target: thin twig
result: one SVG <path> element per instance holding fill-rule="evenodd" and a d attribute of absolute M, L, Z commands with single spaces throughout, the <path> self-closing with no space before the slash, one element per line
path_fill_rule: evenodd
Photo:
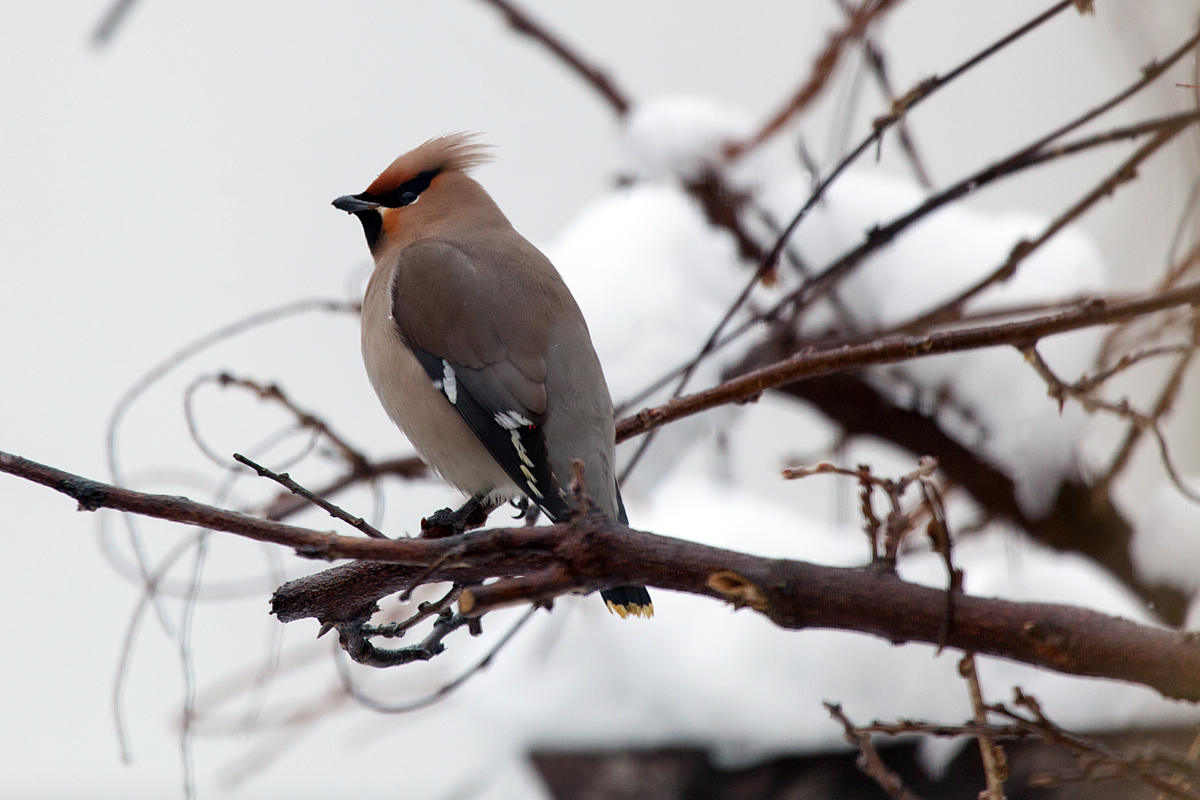
<path fill-rule="evenodd" d="M 262 400 L 278 403 L 294 415 L 299 426 L 319 433 L 335 447 L 346 461 L 355 469 L 361 469 L 366 467 L 368 460 L 365 455 L 333 430 L 330 425 L 317 415 L 300 407 L 275 383 L 264 385 L 251 379 L 237 377 L 227 372 L 222 372 L 214 376 L 208 376 L 206 380 L 217 383 L 222 389 L 230 386 L 250 390 Z"/>
<path fill-rule="evenodd" d="M 918 328 L 958 316 L 966 303 L 992 285 L 1008 280 L 1022 263 L 1069 224 L 1077 219 L 1098 202 L 1111 196 L 1118 187 L 1135 180 L 1139 165 L 1172 140 L 1195 121 L 1194 117 L 1184 121 L 1178 121 L 1159 130 L 1152 140 L 1141 147 L 1083 197 L 1048 223 L 1039 235 L 1032 240 L 1023 239 L 1017 242 L 1004 262 L 989 273 L 936 308 L 920 316 L 909 324 Z"/>
<path fill-rule="evenodd" d="M 857 147 L 848 158 L 852 160 L 875 143 L 886 128 L 899 122 L 907 112 L 928 97 L 972 68 L 1041 25 L 1071 5 L 1074 0 L 1061 0 L 1049 9 L 968 59 L 943 76 L 933 76 L 922 81 L 895 102 L 889 114 L 876 121 L 872 134 Z M 731 146 L 730 157 L 736 157 L 766 139 L 761 132 L 744 144 Z"/>
<path fill-rule="evenodd" d="M 381 539 L 390 538 L 359 517 L 355 517 L 339 507 L 317 496 L 296 482 L 286 473 L 277 473 L 236 452 L 232 457 L 237 461 L 251 468 L 261 477 L 269 478 L 324 510 L 332 516 L 343 521 L 372 538 Z"/>
<path fill-rule="evenodd" d="M 367 637 L 378 636 L 384 638 L 401 638 L 412 628 L 421 622 L 446 610 L 456 601 L 463 591 L 462 587 L 454 584 L 448 592 L 436 601 L 423 602 L 419 604 L 417 612 L 404 620 L 376 627 L 362 625 L 362 634 Z"/>
<path fill-rule="evenodd" d="M 308 311 L 321 311 L 337 313 L 358 313 L 361 309 L 360 304 L 321 299 L 309 299 L 286 304 L 252 314 L 203 335 L 181 347 L 141 376 L 119 399 L 110 416 L 106 434 L 106 449 L 108 457 L 110 475 L 115 482 L 121 485 L 125 480 L 117 455 L 119 430 L 129 409 L 145 392 L 173 370 L 200 353 L 217 344 L 235 337 L 249 330 Z"/>
<path fill-rule="evenodd" d="M 840 60 L 846 46 L 862 37 L 870 24 L 897 5 L 900 0 L 864 0 L 863 4 L 853 11 L 845 27 L 829 34 L 824 48 L 815 60 L 806 80 L 776 114 L 771 117 L 755 134 L 745 141 L 731 145 L 726 150 L 727 156 L 732 159 L 738 158 L 761 144 L 778 132 L 795 116 L 807 107 L 822 91 Z"/>
<path fill-rule="evenodd" d="M 905 115 L 901 115 L 896 124 L 897 139 L 916 180 L 921 187 L 927 190 L 932 189 L 933 183 L 926 166 L 917 149 L 915 140 L 911 132 Z M 863 51 L 881 92 L 891 107 L 895 106 L 898 100 L 893 88 L 887 69 L 884 54 L 875 41 L 868 37 L 863 40 Z"/>
<path fill-rule="evenodd" d="M 856 762 L 859 769 L 874 780 L 894 800 L 920 800 L 919 796 L 915 794 L 905 786 L 899 775 L 887 767 L 872 744 L 870 734 L 863 729 L 857 727 L 846 717 L 839 704 L 825 702 L 824 705 L 832 718 L 843 726 L 845 740 L 859 749 L 859 757 Z"/>
<path fill-rule="evenodd" d="M 400 666 L 420 661 L 428 661 L 445 651 L 444 639 L 453 632 L 469 624 L 469 620 L 464 616 L 445 609 L 439 613 L 430 633 L 417 645 L 398 649 L 379 648 L 370 642 L 362 624 L 357 622 L 336 624 L 341 646 L 355 662 L 381 668 Z"/>
<path fill-rule="evenodd" d="M 1036 153 L 1023 160 L 1008 160 L 1007 166 L 989 180 L 1014 174 L 1062 156 L 1077 154 L 1096 147 L 1200 121 L 1200 112 L 1190 111 L 1113 129 Z M 687 362 L 673 369 L 632 397 L 622 402 L 619 410 L 623 411 L 649 397 L 672 381 L 694 370 L 700 360 L 713 354 L 764 322 L 778 319 L 785 308 L 805 292 L 818 290 L 820 275 L 808 277 L 802 285 L 756 317 L 746 321 L 724 336 L 717 336 L 734 314 L 729 311 L 699 353 Z M 836 344 L 869 341 L 882 335 L 924 332 L 936 324 L 954 321 L 982 321 L 1003 316 L 1075 305 L 1079 299 L 1066 299 L 1058 302 L 984 311 L 969 315 L 962 312 L 964 297 L 960 295 L 916 317 L 886 330 L 864 331 L 847 337 L 843 332 Z M 919 208 L 884 227 L 888 228 L 899 223 L 912 224 L 939 206 L 929 206 L 928 201 Z M 733 311 L 743 302 L 766 267 L 763 262 L 733 306 Z M 836 267 L 843 261 L 866 256 L 860 252 L 866 245 L 844 256 L 829 269 Z M 964 180 L 968 183 L 979 180 L 994 168 L 990 167 Z M 813 194 L 814 199 L 836 175 L 836 169 Z M 823 293 L 829 295 L 834 291 L 831 284 Z M 980 290 L 977 286 L 970 291 L 974 293 Z M 1200 263 L 1200 244 L 1197 259 Z M 955 199 L 947 197 L 943 202 Z"/>
<path fill-rule="evenodd" d="M 105 449 L 110 479 L 118 486 L 126 485 L 127 480 L 120 458 L 119 438 L 125 419 L 135 402 L 168 374 L 195 356 L 215 345 L 255 328 L 309 311 L 321 311 L 338 313 L 359 312 L 360 305 L 322 299 L 309 299 L 289 303 L 249 315 L 208 333 L 184 345 L 146 372 L 126 390 L 116 403 L 109 418 L 106 431 Z M 122 520 L 126 527 L 130 545 L 143 585 L 149 585 L 151 572 L 147 555 L 133 517 L 125 515 Z M 153 597 L 152 602 L 161 621 L 167 625 L 167 617 L 159 598 Z"/>
<path fill-rule="evenodd" d="M 1117 327 L 1105 337 L 1096 359 L 1097 364 L 1103 365 L 1112 361 L 1118 352 L 1131 350 L 1144 343 L 1161 337 L 1165 328 L 1169 322 L 1148 328 L 1144 325 L 1139 325 L 1137 320 L 1132 320 L 1128 323 Z M 1192 245 L 1188 253 L 1180 259 L 1169 261 L 1165 275 L 1157 284 L 1158 289 L 1172 288 L 1200 262 L 1200 239 Z M 1185 213 L 1192 209 L 1193 198 L 1189 198 Z M 1196 185 L 1196 198 L 1200 200 L 1200 180 Z M 1131 331 L 1137 331 L 1131 337 Z"/>
<path fill-rule="evenodd" d="M 1004 800 L 1004 782 L 1007 778 L 1007 769 L 1005 755 L 992 736 L 980 733 L 977 739 L 982 758 L 987 788 L 980 796 L 980 800 Z M 958 671 L 967 684 L 975 722 L 982 728 L 986 728 L 988 723 L 986 706 L 982 694 L 973 654 L 967 652 L 958 663 Z"/>
<path fill-rule="evenodd" d="M 618 88 L 610 77 L 599 68 L 587 62 L 581 55 L 528 14 L 508 0 L 483 0 L 504 14 L 507 22 L 514 30 L 531 38 L 541 44 L 592 86 L 610 105 L 618 117 L 624 117 L 632 106 L 626 94 Z"/>
<path fill-rule="evenodd" d="M 1191 346 L 1181 355 L 1170 373 L 1155 405 L 1148 416 L 1153 420 L 1158 420 L 1169 412 L 1183 384 L 1183 380 L 1200 346 L 1200 313 L 1194 312 L 1191 331 Z M 1106 490 L 1127 465 L 1139 440 L 1147 427 L 1134 421 L 1129 426 L 1122 442 L 1104 474 L 1097 482 L 1097 490 Z M 1187 496 L 1192 497 L 1193 493 L 1175 472 L 1169 460 L 1163 462 L 1176 486 Z M 1160 443 L 1160 452 L 1166 457 L 1166 444 L 1156 426 L 1155 431 Z"/>
<path fill-rule="evenodd" d="M 904 230 L 936 209 L 1006 175 L 1025 168 L 1052 142 L 1078 128 L 1132 96 L 1147 86 L 1193 49 L 1200 40 L 1199 31 L 1161 62 L 1155 62 L 1143 68 L 1141 78 L 1109 99 L 1016 152 L 928 198 L 913 210 L 885 225 L 872 228 L 864 242 L 841 257 L 824 270 L 788 294 L 764 314 L 766 318 L 775 318 L 788 306 L 805 307 L 827 292 L 872 253 L 890 242 Z M 866 147 L 860 146 L 841 162 L 802 206 L 782 233 L 768 256 L 771 263 L 777 262 L 783 247 L 828 186 Z M 1156 141 L 1161 137 L 1169 138 L 1182 131 L 1182 127 L 1170 127 L 1159 131 Z M 868 138 L 863 145 L 868 145 L 873 139 Z"/>
<path fill-rule="evenodd" d="M 1089 414 L 1101 411 L 1113 414 L 1128 421 L 1130 426 L 1126 442 L 1131 440 L 1133 431 L 1152 432 L 1158 445 L 1161 463 L 1177 490 L 1194 502 L 1200 503 L 1200 495 L 1186 483 L 1176 469 L 1169 453 L 1168 443 L 1159 426 L 1159 421 L 1169 410 L 1181 386 L 1183 376 L 1196 352 L 1200 339 L 1195 339 L 1192 347 L 1185 350 L 1176 365 L 1152 412 L 1145 414 L 1134 409 L 1126 398 L 1117 402 L 1107 401 L 1095 396 L 1082 383 L 1069 384 L 1058 377 L 1033 346 L 1021 348 L 1026 359 L 1047 384 L 1049 394 L 1058 401 L 1061 408 L 1067 398 L 1075 399 Z M 1098 481 L 1094 491 L 1106 491 L 1132 446 L 1124 444 L 1106 475 L 1106 480 Z M 1200 337 L 1200 314 L 1193 323 L 1194 336 Z"/>
<path fill-rule="evenodd" d="M 349 487 L 381 477 L 389 475 L 410 479 L 425 477 L 429 474 L 428 468 L 418 456 L 414 455 L 375 462 L 369 461 L 360 467 L 354 468 L 320 488 L 313 490 L 313 494 L 322 498 L 328 498 Z M 262 515 L 268 519 L 280 521 L 309 506 L 308 500 L 288 493 L 279 495 L 265 510 Z"/>
<path fill-rule="evenodd" d="M 900 720 L 893 723 L 873 722 L 868 725 L 853 727 L 858 735 L 910 736 L 916 734 L 948 738 L 964 737 L 999 739 L 1036 739 L 1052 747 L 1059 747 L 1074 753 L 1082 766 L 1078 775 L 1034 775 L 1029 785 L 1045 786 L 1072 780 L 1110 780 L 1122 778 L 1139 782 L 1163 794 L 1183 800 L 1197 800 L 1200 796 L 1193 789 L 1200 781 L 1200 772 L 1187 757 L 1181 759 L 1156 749 L 1141 753 L 1127 753 L 1117 752 L 1097 742 L 1066 731 L 1045 717 L 1034 700 L 1018 688 L 1014 692 L 1017 698 L 1016 705 L 1037 710 L 1028 714 L 1021 714 L 1001 704 L 985 706 L 987 712 L 1003 716 L 1013 721 L 1007 724 L 969 722 L 953 725 L 914 720 Z"/>
<path fill-rule="evenodd" d="M 202 433 L 196 408 L 196 396 L 200 388 L 214 381 L 214 376 L 201 375 L 187 385 L 183 393 L 183 402 L 185 423 L 192 442 L 207 459 L 222 470 L 235 473 L 241 471 L 239 467 L 207 442 Z M 255 449 L 266 452 L 292 437 L 305 431 L 305 427 L 299 424 L 289 423 L 278 428 L 264 438 Z M 280 469 L 286 469 L 303 460 L 316 448 L 321 436 L 320 432 L 314 429 L 309 429 L 307 440 L 299 451 L 289 455 Z"/>
<path fill-rule="evenodd" d="M 878 87 L 890 107 L 895 107 L 898 99 L 889 76 L 884 53 L 875 40 L 868 34 L 863 34 L 861 46 L 865 60 L 875 79 Z M 925 165 L 917 150 L 909 129 L 906 118 L 902 116 L 896 123 L 898 141 L 918 184 L 927 190 L 932 188 L 932 181 Z M 854 13 L 855 9 L 850 0 L 836 0 L 838 7 L 849 17 Z"/>
<path fill-rule="evenodd" d="M 91 39 L 93 44 L 97 49 L 102 48 L 110 42 L 118 29 L 127 18 L 137 0 L 114 0 L 93 31 Z"/>
<path fill-rule="evenodd" d="M 871 252 L 881 247 L 907 228 L 942 206 L 986 184 L 1064 155 L 1074 154 L 1102 145 L 1156 131 L 1156 139 L 1141 149 L 1086 197 L 1051 223 L 1033 246 L 1022 241 L 1008 259 L 988 276 L 954 298 L 898 327 L 902 331 L 918 331 L 962 315 L 963 304 L 986 287 L 1009 274 L 1042 243 L 1118 185 L 1132 178 L 1137 165 L 1189 125 L 1200 120 L 1200 112 L 1187 112 L 1113 130 L 1045 151 L 1030 147 L 982 170 L 928 199 L 916 208 L 886 225 L 872 229 L 864 242 L 840 258 L 822 272 L 808 279 L 756 318 L 745 322 L 724 336 L 718 336 L 759 278 L 777 262 L 790 234 L 828 187 L 857 155 L 849 155 L 817 187 L 789 225 L 779 236 L 773 248 L 697 356 L 669 373 L 637 396 L 644 398 L 671 380 L 694 371 L 699 361 L 727 345 L 764 321 L 778 319 L 788 306 L 804 307 L 832 291 L 837 281 L 843 278 Z"/>
<path fill-rule="evenodd" d="M 1069 733 L 1047 718 L 1036 699 L 1016 687 L 1014 691 L 1014 705 L 1028 710 L 1026 716 L 1000 704 L 989 706 L 988 711 L 1008 718 L 1019 727 L 1023 728 L 1047 742 L 1068 748 L 1079 756 L 1082 769 L 1076 780 L 1102 780 L 1122 777 L 1138 781 L 1159 793 L 1184 800 L 1197 800 L 1200 795 L 1191 790 L 1200 777 L 1200 773 L 1187 761 L 1157 753 L 1148 756 L 1116 753 L 1096 742 Z M 1165 777 L 1160 772 L 1164 769 L 1173 774 Z M 1186 781 L 1181 785 L 1178 780 L 1181 776 Z"/>

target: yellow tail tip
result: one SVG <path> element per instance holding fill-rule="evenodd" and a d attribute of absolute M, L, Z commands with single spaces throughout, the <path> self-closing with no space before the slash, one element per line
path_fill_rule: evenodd
<path fill-rule="evenodd" d="M 623 619 L 630 617 L 640 617 L 651 618 L 654 614 L 654 609 L 652 603 L 644 605 L 631 603 L 622 605 L 618 605 L 610 601 L 606 601 L 608 609 Z"/>

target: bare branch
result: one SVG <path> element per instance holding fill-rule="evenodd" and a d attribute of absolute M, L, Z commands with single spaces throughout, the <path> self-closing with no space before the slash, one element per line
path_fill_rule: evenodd
<path fill-rule="evenodd" d="M 904 230 L 933 211 L 1000 178 L 1038 163 L 1040 154 L 1054 141 L 1084 125 L 1142 90 L 1192 50 L 1200 40 L 1200 32 L 1197 32 L 1161 62 L 1154 62 L 1142 68 L 1142 77 L 1109 99 L 1023 148 L 930 197 L 912 211 L 889 223 L 872 229 L 864 242 L 844 255 L 824 270 L 791 292 L 766 313 L 766 318 L 775 318 L 785 307 L 808 305 L 829 291 L 870 254 L 891 241 Z M 820 183 L 786 226 L 768 255 L 768 266 L 777 262 L 788 240 L 831 183 L 877 139 L 874 132 L 835 167 Z M 1185 128 L 1160 129 L 1158 135 L 1169 139 Z M 724 339 L 722 343 L 746 331 L 744 326 Z"/>
<path fill-rule="evenodd" d="M 286 473 L 277 473 L 236 452 L 232 457 L 237 461 L 251 468 L 261 477 L 266 477 L 280 484 L 293 493 L 300 496 L 324 510 L 332 516 L 343 521 L 372 538 L 387 539 L 388 537 L 360 517 L 355 517 L 339 507 L 317 496 L 296 482 Z"/>
<path fill-rule="evenodd" d="M 349 487 L 381 477 L 391 475 L 407 479 L 421 478 L 429 474 L 428 468 L 418 456 L 409 456 L 356 465 L 348 472 L 312 492 L 317 497 L 328 498 Z M 263 516 L 272 520 L 280 521 L 306 508 L 311 503 L 306 499 L 289 493 L 282 494 L 264 511 Z"/>
<path fill-rule="evenodd" d="M 531 606 L 489 650 L 481 659 L 457 677 L 431 693 L 417 699 L 401 703 L 385 703 L 365 695 L 354 683 L 347 667 L 341 660 L 337 661 L 339 676 L 345 689 L 356 701 L 372 710 L 384 713 L 406 713 L 428 707 L 451 693 L 480 671 L 486 668 L 502 648 L 506 646 L 538 609 L 538 606 Z"/>
<path fill-rule="evenodd" d="M 1200 304 L 1200 283 L 1132 300 L 1112 302 L 1100 299 L 1084 302 L 1072 310 L 1024 321 L 915 336 L 882 338 L 870 343 L 819 350 L 809 349 L 778 363 L 727 381 L 711 389 L 676 399 L 656 408 L 644 409 L 619 421 L 616 429 L 618 443 L 672 421 L 725 404 L 751 401 L 766 391 L 806 378 L 933 355 L 1004 345 L 1027 346 L 1046 336 L 1093 326 L 1111 324 L 1179 305 Z"/>
<path fill-rule="evenodd" d="M 905 786 L 900 776 L 887 767 L 872 744 L 870 733 L 856 726 L 846 717 L 839 704 L 824 702 L 825 707 L 833 719 L 843 726 L 845 740 L 858 748 L 860 755 L 856 763 L 860 770 L 876 781 L 883 790 L 894 800 L 922 800 Z"/>
<path fill-rule="evenodd" d="M 855 737 L 868 737 L 873 734 L 896 736 L 917 734 L 942 737 L 972 737 L 982 739 L 1036 739 L 1050 746 L 1071 752 L 1078 760 L 1078 770 L 1070 774 L 1056 773 L 1031 776 L 1029 786 L 1049 786 L 1075 781 L 1099 781 L 1123 779 L 1139 782 L 1164 796 L 1188 800 L 1200 798 L 1195 789 L 1200 777 L 1193 758 L 1180 758 L 1153 747 L 1142 750 L 1119 751 L 1065 730 L 1047 718 L 1034 698 L 1015 687 L 1013 708 L 1000 704 L 984 706 L 984 711 L 1010 719 L 1006 724 L 970 722 L 954 725 L 912 720 L 900 720 L 893 723 L 873 722 L 869 725 L 855 726 L 841 713 L 833 715 Z"/>
<path fill-rule="evenodd" d="M 541 44 L 587 82 L 608 102 L 618 117 L 623 117 L 632 105 L 627 97 L 601 69 L 589 63 L 577 52 L 527 13 L 508 0 L 483 0 L 504 14 L 507 22 L 514 30 L 531 38 Z"/>
<path fill-rule="evenodd" d="M 879 141 L 888 128 L 899 123 L 912 108 L 987 58 L 1034 29 L 1068 7 L 1072 0 L 1063 0 L 1048 10 L 966 61 L 942 77 L 934 77 L 924 80 L 894 103 L 889 113 L 875 121 L 872 132 L 844 157 L 815 187 L 810 196 L 784 228 L 764 262 L 768 269 L 778 260 L 786 243 L 805 216 L 813 208 L 836 178 L 865 152 Z M 1081 122 L 1077 121 L 1052 133 L 1048 138 L 1044 137 L 1018 154 L 1031 155 L 1050 142 L 1100 113 L 1094 110 Z M 1126 98 L 1123 93 L 1116 102 Z M 1183 57 L 1181 53 L 1171 58 Z"/>
<path fill-rule="evenodd" d="M 620 585 L 645 585 L 734 601 L 712 579 L 715 574 L 738 577 L 740 597 L 751 592 L 759 601 L 752 606 L 780 626 L 791 629 L 818 627 L 853 630 L 900 642 L 939 643 L 946 609 L 943 591 L 904 582 L 889 572 L 820 566 L 794 560 L 759 557 L 631 529 L 594 512 L 552 526 L 490 529 L 447 539 L 382 540 L 341 536 L 254 518 L 175 497 L 144 494 L 90 480 L 1 452 L 0 470 L 45 485 L 76 499 L 82 509 L 112 508 L 223 531 L 295 548 L 300 555 L 315 558 L 354 558 L 395 564 L 356 564 L 332 570 L 343 585 L 335 598 L 320 596 L 331 581 L 303 579 L 282 586 L 273 600 L 274 611 L 285 621 L 314 615 L 325 622 L 363 622 L 379 598 L 405 587 L 412 577 L 453 550 L 459 552 L 428 580 L 469 584 L 491 577 L 515 578 L 550 569 L 564 569 L 572 579 L 571 590 L 588 592 Z M 1172 698 L 1200 701 L 1200 636 L 1143 625 L 1085 609 L 1056 604 L 1015 602 L 964 595 L 957 597 L 946 647 L 1006 658 L 1070 674 L 1102 677 L 1144 684 Z M 542 596 L 541 586 L 526 586 L 531 597 Z"/>
<path fill-rule="evenodd" d="M 93 31 L 92 36 L 92 43 L 97 49 L 102 48 L 110 42 L 117 30 L 127 18 L 137 0 L 113 0 L 111 5 Z"/>
<path fill-rule="evenodd" d="M 766 122 L 757 133 L 744 142 L 731 145 L 727 148 L 727 155 L 731 158 L 737 158 L 758 146 L 778 132 L 795 116 L 808 106 L 822 91 L 840 60 L 846 46 L 862 37 L 869 25 L 898 4 L 900 0 L 865 0 L 862 4 L 851 12 L 845 27 L 830 34 L 823 50 L 817 57 L 807 79 L 777 113 Z"/>
<path fill-rule="evenodd" d="M 933 183 L 926 166 L 918 151 L 905 117 L 901 115 L 896 124 L 897 139 L 918 184 L 927 190 L 932 188 Z M 899 100 L 894 92 L 887 68 L 884 54 L 875 41 L 868 37 L 863 41 L 863 49 L 866 60 L 874 75 L 880 90 L 884 95 L 890 107 L 896 108 Z"/>
<path fill-rule="evenodd" d="M 958 317 L 967 301 L 994 284 L 1008 280 L 1015 273 L 1018 266 L 1033 253 L 1098 202 L 1112 195 L 1118 187 L 1135 179 L 1139 165 L 1172 140 L 1196 120 L 1195 114 L 1160 128 L 1153 139 L 1140 148 L 1081 199 L 1050 221 L 1038 236 L 1032 240 L 1022 239 L 1014 246 L 1007 259 L 992 271 L 937 308 L 918 317 L 909 325 L 919 329 L 930 324 Z"/>
<path fill-rule="evenodd" d="M 1200 112 L 1190 111 L 1116 128 L 1071 142 L 1030 153 L 1024 159 L 1009 158 L 998 173 L 992 165 L 928 199 L 915 209 L 870 233 L 867 240 L 840 258 L 818 275 L 807 275 L 803 284 L 778 301 L 774 306 L 724 336 L 720 335 L 757 283 L 772 271 L 781 255 L 787 252 L 788 229 L 779 234 L 773 249 L 762 258 L 757 269 L 696 356 L 667 373 L 621 406 L 628 407 L 653 394 L 674 379 L 690 375 L 702 360 L 745 334 L 760 323 L 779 319 L 787 307 L 795 303 L 806 305 L 832 292 L 834 284 L 869 254 L 936 209 L 991 181 L 1064 156 L 1080 153 L 1105 144 L 1138 137 L 1151 133 L 1178 132 L 1188 125 L 1200 121 Z M 1021 313 L 1022 309 L 994 310 L 974 315 L 964 314 L 962 306 L 967 300 L 1000 277 L 1009 273 L 1033 251 L 1023 243 L 1019 249 L 984 281 L 949 301 L 891 329 L 890 333 L 917 333 L 930 329 L 934 324 L 954 320 L 986 320 L 994 317 Z M 790 223 L 792 230 L 852 159 L 847 159 L 822 181 Z M 869 341 L 888 331 L 870 331 L 842 337 L 851 341 Z M 1075 304 L 1074 299 L 1031 307 L 1026 310 L 1047 310 Z M 1067 220 L 1051 222 L 1052 234 L 1060 230 Z M 1088 205 L 1104 196 L 1104 189 L 1092 193 Z M 1138 162 L 1152 154 L 1151 150 L 1136 158 Z M 1083 212 L 1081 208 L 1070 213 L 1072 218 Z M 1174 284 L 1167 281 L 1161 288 L 1172 288 Z M 1104 183 L 1114 180 L 1112 175 Z"/>
<path fill-rule="evenodd" d="M 1192 319 L 1190 347 L 1180 355 L 1171 371 L 1155 405 L 1148 416 L 1153 420 L 1157 420 L 1169 413 L 1182 387 L 1184 378 L 1200 346 L 1200 313 Z M 1099 484 L 1105 487 L 1111 484 L 1126 466 L 1139 440 L 1146 430 L 1146 426 L 1132 421 L 1122 442 Z M 1187 496 L 1194 498 L 1194 494 L 1177 475 L 1166 452 L 1166 443 L 1156 425 L 1154 431 L 1159 441 L 1163 462 L 1176 486 Z"/>
<path fill-rule="evenodd" d="M 980 800 L 1005 800 L 1003 783 L 1007 778 L 1007 770 L 1004 753 L 991 735 L 981 733 L 976 738 L 980 749 L 987 787 L 980 795 Z M 975 723 L 985 729 L 988 723 L 986 706 L 984 702 L 973 655 L 967 652 L 960 660 L 958 665 L 959 673 L 967 682 Z"/>

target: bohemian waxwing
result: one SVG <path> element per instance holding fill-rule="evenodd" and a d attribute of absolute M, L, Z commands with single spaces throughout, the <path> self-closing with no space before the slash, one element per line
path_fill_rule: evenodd
<path fill-rule="evenodd" d="M 556 521 L 566 520 L 571 510 L 566 497 L 575 458 L 584 462 L 587 492 L 600 510 L 624 523 L 627 519 L 614 474 L 614 416 L 610 395 L 582 313 L 556 269 L 538 249 L 516 232 L 484 188 L 466 173 L 489 156 L 471 135 L 451 134 L 430 140 L 396 159 L 362 194 L 339 197 L 332 205 L 359 218 L 375 263 L 362 308 L 362 350 L 368 376 L 384 408 L 428 464 L 454 486 L 488 508 L 524 496 Z M 605 602 L 620 615 L 652 615 L 650 596 L 644 587 L 619 587 L 601 592 Z"/>

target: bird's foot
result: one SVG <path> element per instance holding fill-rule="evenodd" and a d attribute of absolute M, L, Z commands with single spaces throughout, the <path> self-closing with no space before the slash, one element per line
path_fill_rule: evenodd
<path fill-rule="evenodd" d="M 535 504 L 531 503 L 527 497 L 522 497 L 516 500 L 512 500 L 508 503 L 518 511 L 514 514 L 513 519 L 523 519 L 526 527 L 531 527 L 537 524 L 542 512 L 540 507 Z"/>
<path fill-rule="evenodd" d="M 444 508 L 421 520 L 421 538 L 442 538 L 464 534 L 467 531 L 484 525 L 493 507 L 486 504 L 478 497 L 472 497 L 461 507 L 456 510 Z"/>

